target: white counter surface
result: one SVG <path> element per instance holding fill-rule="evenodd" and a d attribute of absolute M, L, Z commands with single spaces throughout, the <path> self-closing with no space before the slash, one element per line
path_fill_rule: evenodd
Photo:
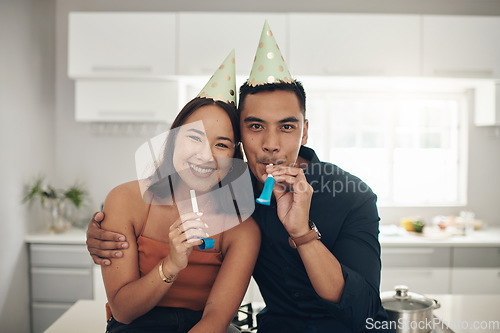
<path fill-rule="evenodd" d="M 45 333 L 65 333 L 69 332 L 76 333 L 91 333 L 106 332 L 106 321 L 105 300 L 79 300 L 45 331 Z"/>
<path fill-rule="evenodd" d="M 433 312 L 433 313 L 444 322 L 448 324 L 451 329 L 456 333 L 474 333 L 472 332 L 483 333 L 500 332 L 500 295 L 453 295 L 448 294 L 444 295 L 427 295 L 439 301 L 441 307 Z"/>
<path fill-rule="evenodd" d="M 438 300 L 441 304 L 441 308 L 434 311 L 434 314 L 444 322 L 448 324 L 453 331 L 457 333 L 471 333 L 475 332 L 482 333 L 500 332 L 500 296 L 496 295 L 428 295 Z M 68 332 L 85 333 L 104 332 L 106 327 L 105 308 L 105 301 L 81 300 L 76 303 L 54 323 L 46 330 L 46 333 L 64 333 Z M 475 325 L 480 328 L 474 328 Z"/>
<path fill-rule="evenodd" d="M 464 236 L 455 236 L 442 232 L 441 233 L 423 234 L 409 233 L 405 231 L 395 235 L 384 234 L 383 230 L 385 226 L 381 226 L 381 232 L 379 238 L 381 245 L 386 247 L 397 246 L 412 246 L 410 247 L 419 246 L 468 247 L 481 247 L 500 246 L 500 228 L 490 228 L 483 230 L 474 231 L 470 235 Z"/>
<path fill-rule="evenodd" d="M 64 233 L 47 233 L 49 232 L 41 233 L 37 233 L 29 234 L 25 235 L 25 243 L 58 244 L 86 244 L 86 230 L 71 228 L 68 232 Z"/>
<path fill-rule="evenodd" d="M 414 234 L 403 232 L 397 235 L 388 235 L 383 232 L 384 226 L 380 226 L 382 231 L 379 238 L 381 245 L 386 247 L 405 246 L 411 247 L 418 246 L 452 246 L 463 247 L 500 246 L 500 228 L 492 228 L 476 231 L 467 236 L 451 236 L 446 234 L 429 237 L 419 236 Z M 66 244 L 86 244 L 86 230 L 78 229 L 71 229 L 69 232 L 61 234 L 51 234 L 47 233 L 33 234 L 29 234 L 25 236 L 25 241 L 28 243 Z"/>

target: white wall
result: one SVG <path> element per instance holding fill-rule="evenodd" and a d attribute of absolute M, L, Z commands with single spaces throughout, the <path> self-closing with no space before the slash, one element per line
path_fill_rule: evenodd
<path fill-rule="evenodd" d="M 40 228 L 42 223 L 33 219 L 28 220 L 27 209 L 21 205 L 23 184 L 40 172 L 52 177 L 54 142 L 54 56 L 55 2 L 51 0 L 9 0 L 0 2 L 0 39 L 1 43 L 0 62 L 0 161 L 0 222 L 2 226 L 0 235 L 0 325 L 2 332 L 29 332 L 29 292 L 27 251 L 24 242 L 24 235 L 27 228 Z"/>

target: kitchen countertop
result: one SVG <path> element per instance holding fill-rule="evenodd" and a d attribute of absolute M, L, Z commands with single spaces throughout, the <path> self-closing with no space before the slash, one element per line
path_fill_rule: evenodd
<path fill-rule="evenodd" d="M 50 233 L 46 232 L 26 234 L 24 239 L 26 243 L 51 244 L 79 244 L 83 245 L 86 244 L 86 230 L 79 229 L 75 228 L 71 228 L 68 232 L 64 233 Z"/>
<path fill-rule="evenodd" d="M 426 295 L 439 301 L 441 307 L 433 311 L 434 315 L 441 319 L 445 323 L 456 333 L 469 333 L 476 332 L 480 333 L 495 332 L 500 332 L 500 295 L 457 295 L 445 294 L 443 295 Z"/>
<path fill-rule="evenodd" d="M 439 232 L 424 234 L 409 233 L 403 230 L 399 229 L 397 234 L 384 233 L 384 227 L 382 224 L 379 239 L 382 246 L 387 247 L 412 246 L 422 247 L 426 246 L 441 247 L 479 247 L 500 246 L 500 228 L 497 227 L 474 231 L 468 236 L 453 235 L 443 232 Z"/>
<path fill-rule="evenodd" d="M 87 333 L 106 332 L 106 315 L 105 306 L 106 300 L 79 300 L 46 330 L 45 333 L 64 333 L 68 332 L 81 333 Z"/>
<path fill-rule="evenodd" d="M 409 233 L 400 231 L 396 234 L 385 233 L 384 230 L 387 226 L 381 225 L 381 232 L 379 239 L 382 246 L 387 247 L 405 246 L 410 247 L 438 246 L 448 247 L 452 246 L 467 247 L 479 247 L 500 246 L 500 229 L 498 227 L 475 231 L 467 236 L 452 236 L 445 234 L 438 234 L 431 237 L 418 236 L 413 233 Z M 61 244 L 86 244 L 86 230 L 72 228 L 69 232 L 61 234 L 51 234 L 47 233 L 29 234 L 25 235 L 25 242 L 30 243 Z"/>
<path fill-rule="evenodd" d="M 438 300 L 442 306 L 433 313 L 452 329 L 456 333 L 483 333 L 500 332 L 500 296 L 496 295 L 453 295 L 446 294 L 442 295 L 427 295 Z M 55 333 L 70 332 L 85 333 L 104 332 L 106 327 L 105 308 L 105 301 L 101 300 L 79 300 L 55 322 L 46 330 L 46 333 Z M 480 328 L 474 328 L 475 325 Z"/>

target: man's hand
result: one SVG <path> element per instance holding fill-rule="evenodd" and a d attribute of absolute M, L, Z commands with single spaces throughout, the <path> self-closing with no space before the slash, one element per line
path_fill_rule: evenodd
<path fill-rule="evenodd" d="M 107 231 L 102 229 L 100 224 L 104 219 L 104 212 L 96 212 L 89 223 L 87 231 L 87 240 L 86 242 L 88 250 L 95 264 L 102 265 L 111 265 L 111 258 L 119 258 L 123 256 L 122 249 L 128 248 L 128 244 L 124 236 L 118 233 Z"/>
<path fill-rule="evenodd" d="M 298 237 L 304 235 L 310 230 L 309 223 L 309 213 L 313 190 L 312 186 L 308 183 L 303 170 L 296 167 L 289 167 L 282 165 L 266 165 L 266 172 L 272 174 L 275 179 L 276 183 L 273 189 L 273 193 L 276 198 L 278 217 L 291 237 Z"/>

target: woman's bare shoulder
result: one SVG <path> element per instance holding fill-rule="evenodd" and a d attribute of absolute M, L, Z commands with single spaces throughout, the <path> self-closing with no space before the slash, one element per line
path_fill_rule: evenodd
<path fill-rule="evenodd" d="M 138 180 L 121 184 L 112 189 L 108 194 L 105 200 L 104 209 L 106 216 L 110 214 L 117 216 L 125 216 L 132 221 L 142 222 L 142 218 L 145 216 L 148 204 L 143 198 Z"/>
<path fill-rule="evenodd" d="M 121 201 L 127 201 L 131 203 L 135 201 L 143 201 L 139 183 L 138 181 L 131 181 L 119 185 L 112 189 L 108 194 L 106 200 Z"/>

